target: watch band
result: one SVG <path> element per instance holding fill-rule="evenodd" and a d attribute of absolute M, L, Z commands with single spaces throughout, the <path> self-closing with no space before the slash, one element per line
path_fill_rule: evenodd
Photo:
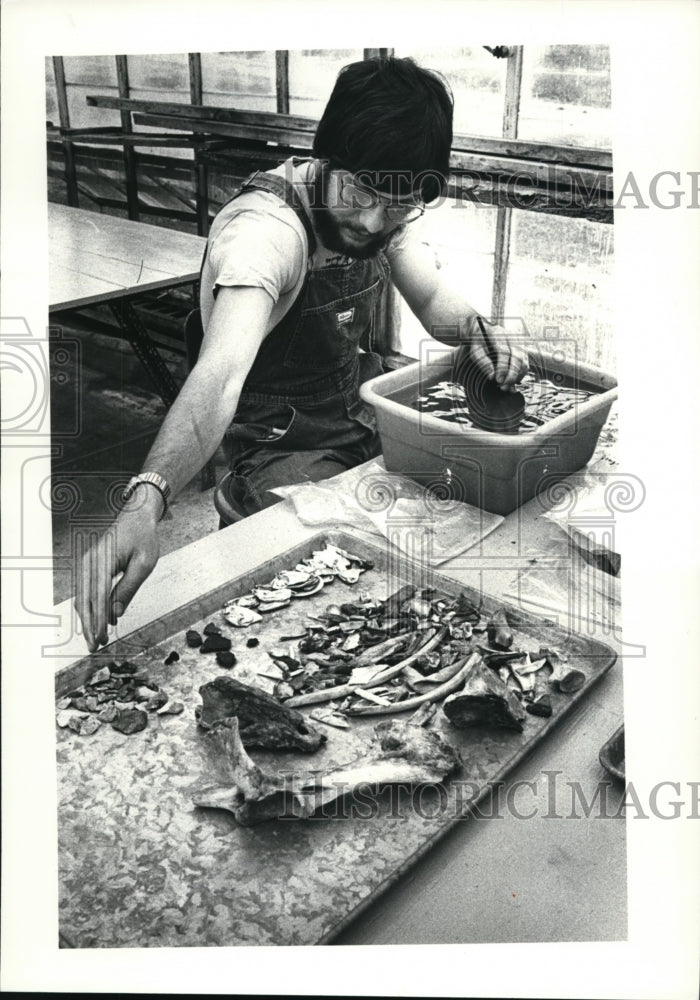
<path fill-rule="evenodd" d="M 163 511 L 161 515 L 161 519 L 166 513 L 168 506 L 168 502 L 172 491 L 166 480 L 158 474 L 153 472 L 147 472 L 131 478 L 124 490 L 122 496 L 122 502 L 126 503 L 134 493 L 137 487 L 142 484 L 150 485 L 157 489 L 161 496 L 163 501 Z"/>

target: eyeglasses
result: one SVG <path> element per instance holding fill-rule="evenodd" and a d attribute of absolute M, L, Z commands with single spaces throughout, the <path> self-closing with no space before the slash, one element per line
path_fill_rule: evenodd
<path fill-rule="evenodd" d="M 352 174 L 341 174 L 340 193 L 340 199 L 344 207 L 366 210 L 382 205 L 387 220 L 398 225 L 404 225 L 415 221 L 423 215 L 425 210 L 425 205 L 414 202 L 401 204 L 389 199 L 351 179 Z"/>

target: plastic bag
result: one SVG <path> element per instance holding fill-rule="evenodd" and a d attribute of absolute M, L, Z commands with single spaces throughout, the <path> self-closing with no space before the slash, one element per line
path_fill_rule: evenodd
<path fill-rule="evenodd" d="M 575 633 L 586 633 L 591 631 L 587 623 L 593 623 L 597 635 L 601 629 L 611 635 L 621 631 L 621 582 L 619 578 L 601 570 L 585 558 L 567 534 L 554 521 L 549 529 L 548 537 L 539 540 L 538 547 L 525 553 L 527 567 L 519 570 L 506 586 L 504 596 L 514 598 L 523 609 L 554 620 L 561 626 Z"/>
<path fill-rule="evenodd" d="M 312 525 L 350 526 L 375 537 L 380 535 L 408 554 L 430 565 L 438 565 L 471 548 L 503 522 L 503 517 L 452 499 L 442 499 L 406 477 L 386 472 L 380 459 L 342 474 L 342 485 L 337 476 L 319 483 L 304 483 L 276 488 L 273 493 L 289 499 L 302 523 Z"/>
<path fill-rule="evenodd" d="M 592 469 L 568 478 L 556 487 L 561 493 L 561 500 L 543 516 L 564 531 L 582 559 L 592 566 L 612 576 L 620 576 L 621 556 L 616 550 L 614 530 L 614 510 L 611 506 L 609 496 L 611 485 L 622 482 L 608 472 Z"/>

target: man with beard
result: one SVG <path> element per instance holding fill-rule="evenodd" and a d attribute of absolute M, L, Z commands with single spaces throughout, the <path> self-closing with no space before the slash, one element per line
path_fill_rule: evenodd
<path fill-rule="evenodd" d="M 202 269 L 200 311 L 188 319 L 190 339 L 202 339 L 197 362 L 169 412 L 140 475 L 129 484 L 120 516 L 84 559 L 76 603 L 90 650 L 106 642 L 108 623 L 114 624 L 158 561 L 157 526 L 171 493 L 183 488 L 224 441 L 231 471 L 220 488 L 234 517 L 246 516 L 278 500 L 270 491 L 275 486 L 327 479 L 380 453 L 373 413 L 359 398 L 360 382 L 381 372 L 377 303 L 390 279 L 429 333 L 443 340 L 440 329 L 451 328 L 477 367 L 507 390 L 526 372 L 526 356 L 510 347 L 501 328 L 491 328 L 499 352 L 495 364 L 489 358 L 473 307 L 441 281 L 430 250 L 411 235 L 411 224 L 445 191 L 452 137 L 452 98 L 442 79 L 409 59 L 381 58 L 350 64 L 340 73 L 317 130 L 310 160 L 290 160 L 272 171 L 254 174 L 219 212 L 212 225 Z"/>

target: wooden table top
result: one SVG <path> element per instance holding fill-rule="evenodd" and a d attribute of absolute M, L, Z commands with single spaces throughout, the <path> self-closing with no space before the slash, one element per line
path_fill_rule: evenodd
<path fill-rule="evenodd" d="M 103 302 L 129 294 L 185 283 L 198 279 L 201 260 L 206 242 L 205 238 L 191 234 L 54 203 L 48 204 L 49 263 L 49 310 L 55 311 Z"/>

